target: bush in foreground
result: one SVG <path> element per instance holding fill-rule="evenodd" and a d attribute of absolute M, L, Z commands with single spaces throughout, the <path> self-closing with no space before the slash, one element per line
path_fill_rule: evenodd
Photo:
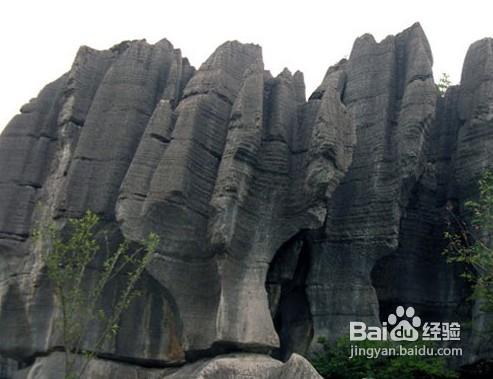
<path fill-rule="evenodd" d="M 346 338 L 341 338 L 334 345 L 323 339 L 319 340 L 323 349 L 312 357 L 312 363 L 323 377 L 329 379 L 361 379 L 363 378 L 374 379 L 451 379 L 459 377 L 456 373 L 448 369 L 444 358 L 436 356 L 420 356 L 410 355 L 382 356 L 371 358 L 364 356 L 356 356 L 350 359 L 351 347 L 351 342 Z M 357 346 L 363 348 L 385 348 L 396 347 L 397 343 L 393 342 L 362 341 L 357 343 Z M 410 347 L 416 344 L 405 343 L 401 345 Z"/>

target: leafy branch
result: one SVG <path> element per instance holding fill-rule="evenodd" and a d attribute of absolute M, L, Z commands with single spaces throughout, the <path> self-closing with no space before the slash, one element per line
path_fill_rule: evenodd
<path fill-rule="evenodd" d="M 437 85 L 437 86 L 440 96 L 444 96 L 446 91 L 450 86 L 452 83 L 450 79 L 450 75 L 449 75 L 446 73 L 442 73 L 442 76 L 441 76 Z"/>
<path fill-rule="evenodd" d="M 132 251 L 129 242 L 125 240 L 114 250 L 110 249 L 107 233 L 103 233 L 104 247 L 96 237 L 96 230 L 100 222 L 99 216 L 88 210 L 81 219 L 68 219 L 67 233 L 63 233 L 53 224 L 37 227 L 33 234 L 34 240 L 40 243 L 43 260 L 47 269 L 48 276 L 52 283 L 57 304 L 60 310 L 59 322 L 61 327 L 61 336 L 63 345 L 66 379 L 76 379 L 81 378 L 89 363 L 106 342 L 117 334 L 120 317 L 122 313 L 140 293 L 134 288 L 158 247 L 159 237 L 152 232 L 143 243 L 143 247 Z M 124 277 L 125 281 L 109 310 L 105 311 L 102 302 L 105 289 L 117 277 Z M 91 264 L 95 268 L 98 254 L 104 254 L 100 270 L 94 285 L 87 285 Z M 95 342 L 91 347 L 91 352 L 83 349 L 94 322 L 99 322 L 100 329 Z M 78 364 L 80 354 L 83 358 L 82 364 Z"/>
<path fill-rule="evenodd" d="M 464 206 L 471 212 L 471 222 L 467 224 L 460 220 L 451 212 L 454 230 L 445 232 L 445 238 L 449 243 L 444 253 L 448 256 L 448 262 L 463 263 L 466 268 L 462 276 L 471 283 L 473 291 L 473 297 L 481 301 L 481 309 L 486 312 L 493 312 L 493 248 L 492 244 L 493 226 L 493 174 L 489 171 L 485 171 L 479 181 L 479 199 L 467 201 Z"/>

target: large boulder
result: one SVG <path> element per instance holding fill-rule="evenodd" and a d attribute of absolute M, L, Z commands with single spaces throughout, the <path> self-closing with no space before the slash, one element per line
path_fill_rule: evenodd
<path fill-rule="evenodd" d="M 115 361 L 97 359 L 90 361 L 82 378 L 87 379 L 215 379 L 231 379 L 244 378 L 267 379 L 323 379 L 313 368 L 308 361 L 297 354 L 293 354 L 289 360 L 284 363 L 265 355 L 242 353 L 238 354 L 223 355 L 213 358 L 200 360 L 194 363 L 186 365 L 181 368 L 147 368 Z M 63 353 L 53 353 L 48 356 L 37 358 L 33 365 L 16 373 L 13 379 L 63 379 Z M 80 360 L 79 365 L 84 364 Z"/>

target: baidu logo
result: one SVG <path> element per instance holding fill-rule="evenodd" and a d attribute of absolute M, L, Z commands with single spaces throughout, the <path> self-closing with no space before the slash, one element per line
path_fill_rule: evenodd
<path fill-rule="evenodd" d="M 415 316 L 415 311 L 413 307 L 408 307 L 405 311 L 403 306 L 397 306 L 395 314 L 391 313 L 388 317 L 388 325 L 392 326 L 396 325 L 391 329 L 390 336 L 391 341 L 414 341 L 418 340 L 419 336 L 419 331 L 415 328 L 421 327 L 421 319 L 417 316 Z"/>
<path fill-rule="evenodd" d="M 422 340 L 435 341 L 449 341 L 460 340 L 460 324 L 457 322 L 447 323 L 449 322 L 437 322 L 423 323 L 420 317 L 416 315 L 415 309 L 411 306 L 406 308 L 402 306 L 398 306 L 393 313 L 389 314 L 386 321 L 382 322 L 382 326 L 368 326 L 363 322 L 350 322 L 350 341 L 362 341 L 366 340 L 375 341 L 416 341 L 421 337 Z"/>

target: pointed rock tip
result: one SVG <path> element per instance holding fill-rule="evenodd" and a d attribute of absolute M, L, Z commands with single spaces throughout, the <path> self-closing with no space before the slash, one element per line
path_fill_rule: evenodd
<path fill-rule="evenodd" d="M 260 46 L 255 44 L 249 43 L 243 43 L 236 40 L 231 40 L 225 42 L 216 48 L 214 52 L 208 58 L 205 63 L 210 62 L 215 59 L 219 57 L 234 57 L 238 58 L 242 60 L 251 60 L 245 57 L 251 57 L 255 63 L 263 67 L 262 50 Z"/>
<path fill-rule="evenodd" d="M 244 43 L 237 40 L 228 40 L 219 46 L 216 50 L 216 51 L 225 49 L 242 50 L 250 50 L 257 53 L 260 52 L 261 55 L 262 50 L 261 46 L 257 44 L 251 43 Z"/>
<path fill-rule="evenodd" d="M 360 42 L 365 42 L 376 43 L 376 41 L 374 37 L 371 33 L 366 33 L 362 35 L 358 37 L 357 36 L 355 43 Z"/>
<path fill-rule="evenodd" d="M 131 45 L 140 43 L 144 44 L 148 44 L 147 40 L 144 37 L 143 39 L 125 40 L 113 45 L 109 48 L 103 49 L 97 49 L 87 45 L 83 45 L 79 47 L 79 52 L 90 51 L 109 51 L 117 53 L 121 53 L 128 49 Z M 165 38 L 163 38 L 156 43 L 156 45 L 162 45 L 169 46 L 172 50 L 174 48 L 171 42 Z"/>
<path fill-rule="evenodd" d="M 399 40 L 410 41 L 415 39 L 419 40 L 421 45 L 425 50 L 432 63 L 433 60 L 431 50 L 428 40 L 420 23 L 416 22 L 401 32 L 394 35 L 388 35 L 383 39 L 377 43 L 375 39 L 372 35 L 368 33 L 364 34 L 356 39 L 353 46 L 350 57 L 354 54 L 354 52 L 365 46 L 377 44 L 377 45 L 386 44 L 397 39 Z"/>
<path fill-rule="evenodd" d="M 425 34 L 424 30 L 419 22 L 416 22 L 409 27 L 405 29 L 401 32 L 396 35 L 399 36 L 409 34 L 416 34 L 423 38 L 427 41 L 426 32 Z"/>
<path fill-rule="evenodd" d="M 174 49 L 174 47 L 172 43 L 166 38 L 163 38 L 156 42 L 156 46 L 157 45 L 165 47 L 169 49 Z"/>
<path fill-rule="evenodd" d="M 87 45 L 81 45 L 78 50 L 77 53 L 77 55 L 82 54 L 93 52 L 97 52 L 106 51 L 104 50 L 96 49 L 91 47 Z"/>
<path fill-rule="evenodd" d="M 462 68 L 462 72 L 460 81 L 461 85 L 474 87 L 484 80 L 492 80 L 489 78 L 493 78 L 493 38 L 483 38 L 472 43 L 469 47 L 466 54 Z"/>
<path fill-rule="evenodd" d="M 433 56 L 431 48 L 428 39 L 424 30 L 419 22 L 415 22 L 415 23 L 400 33 L 396 35 L 396 38 L 401 38 L 407 41 L 418 40 L 418 45 L 414 45 L 413 49 L 414 48 L 420 47 L 426 55 L 427 55 L 431 65 L 433 65 Z"/>
<path fill-rule="evenodd" d="M 378 43 L 381 43 L 389 39 L 393 38 L 410 33 L 415 33 L 422 34 L 422 36 L 426 38 L 425 32 L 424 31 L 420 23 L 421 22 L 416 22 L 402 31 L 394 35 L 392 34 L 388 35 L 380 41 Z M 359 41 L 363 41 L 373 43 L 377 43 L 373 35 L 370 33 L 366 33 L 357 38 L 355 43 Z"/>
<path fill-rule="evenodd" d="M 135 40 L 125 40 L 121 42 L 112 46 L 109 50 L 113 52 L 120 53 L 121 53 L 129 48 L 129 46 L 133 43 L 137 41 Z"/>
<path fill-rule="evenodd" d="M 415 22 L 409 27 L 406 29 L 415 29 L 423 31 L 423 29 L 421 23 L 418 21 Z"/>
<path fill-rule="evenodd" d="M 472 49 L 480 47 L 487 46 L 488 44 L 492 44 L 493 46 L 493 38 L 489 37 L 487 37 L 477 40 L 470 45 L 469 49 Z"/>
<path fill-rule="evenodd" d="M 286 67 L 278 74 L 277 78 L 287 78 L 291 79 L 292 78 L 292 74 L 290 70 Z"/>
<path fill-rule="evenodd" d="M 328 73 L 333 72 L 339 70 L 345 66 L 348 61 L 348 59 L 346 58 L 342 58 L 336 63 L 330 66 L 327 72 Z"/>
<path fill-rule="evenodd" d="M 122 52 L 129 48 L 130 46 L 138 44 L 148 44 L 147 40 L 144 37 L 143 39 L 125 40 L 119 43 L 112 46 L 109 50 L 111 51 L 118 52 Z"/>

